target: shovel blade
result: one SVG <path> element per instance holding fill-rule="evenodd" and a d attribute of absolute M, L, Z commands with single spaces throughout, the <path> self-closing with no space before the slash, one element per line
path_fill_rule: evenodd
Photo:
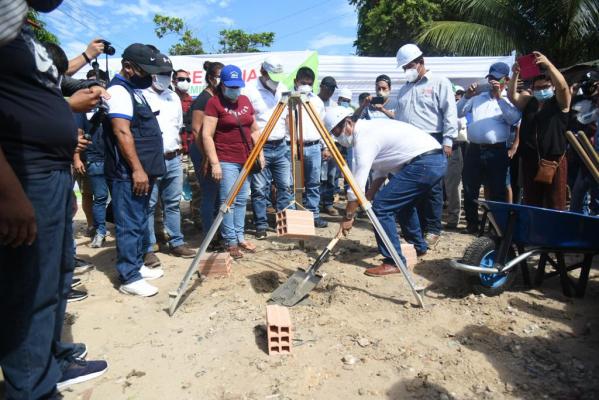
<path fill-rule="evenodd" d="M 290 276 L 288 280 L 277 288 L 271 295 L 271 301 L 284 306 L 291 307 L 303 300 L 318 284 L 323 277 L 319 275 L 309 275 L 304 269 L 300 269 Z"/>

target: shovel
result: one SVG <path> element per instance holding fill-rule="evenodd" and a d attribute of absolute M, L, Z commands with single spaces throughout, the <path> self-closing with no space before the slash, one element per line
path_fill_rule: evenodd
<path fill-rule="evenodd" d="M 332 250 L 341 238 L 341 231 L 336 237 L 331 240 L 327 246 L 310 267 L 306 270 L 300 268 L 284 283 L 277 288 L 271 295 L 270 301 L 284 306 L 291 307 L 297 304 L 305 298 L 319 283 L 323 276 L 317 273 L 322 264 L 326 261 Z"/>

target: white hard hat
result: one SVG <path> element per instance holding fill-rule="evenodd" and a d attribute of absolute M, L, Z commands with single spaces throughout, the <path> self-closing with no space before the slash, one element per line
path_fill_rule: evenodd
<path fill-rule="evenodd" d="M 349 116 L 353 115 L 353 111 L 351 108 L 341 107 L 330 107 L 326 112 L 324 122 L 326 129 L 330 132 L 344 119 Z"/>
<path fill-rule="evenodd" d="M 275 73 L 283 73 L 284 69 L 283 70 L 283 65 L 281 59 L 277 56 L 273 54 L 267 56 L 267 57 L 262 64 L 262 69 L 263 67 L 265 71 Z"/>
<path fill-rule="evenodd" d="M 397 67 L 403 67 L 413 61 L 424 54 L 422 52 L 417 45 L 413 44 L 407 44 L 401 47 L 400 47 L 398 51 L 396 56 L 397 62 Z"/>
<path fill-rule="evenodd" d="M 454 93 L 457 93 L 459 91 L 465 92 L 465 91 L 464 87 L 463 87 L 459 85 L 454 85 Z"/>
<path fill-rule="evenodd" d="M 344 88 L 342 89 L 340 89 L 339 92 L 338 97 L 341 97 L 352 100 L 352 92 L 350 89 Z"/>

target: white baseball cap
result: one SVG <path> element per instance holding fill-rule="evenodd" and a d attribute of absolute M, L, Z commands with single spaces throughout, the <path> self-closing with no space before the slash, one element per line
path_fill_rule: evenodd
<path fill-rule="evenodd" d="M 344 88 L 342 89 L 340 89 L 338 93 L 338 97 L 341 97 L 352 100 L 352 92 L 350 89 Z"/>
<path fill-rule="evenodd" d="M 326 112 L 324 122 L 326 129 L 330 132 L 343 120 L 347 117 L 353 115 L 353 111 L 351 108 L 341 107 L 330 107 Z"/>
<path fill-rule="evenodd" d="M 454 93 L 457 93 L 459 91 L 465 92 L 465 91 L 464 87 L 463 87 L 459 85 L 454 85 L 453 90 L 454 88 Z"/>
<path fill-rule="evenodd" d="M 282 73 L 284 72 L 283 65 L 281 59 L 277 56 L 273 54 L 267 56 L 267 57 L 262 64 L 262 67 L 265 71 L 275 73 Z"/>
<path fill-rule="evenodd" d="M 397 67 L 403 67 L 418 58 L 423 55 L 422 51 L 418 47 L 417 45 L 413 44 L 406 44 L 399 48 L 396 56 L 397 62 Z"/>

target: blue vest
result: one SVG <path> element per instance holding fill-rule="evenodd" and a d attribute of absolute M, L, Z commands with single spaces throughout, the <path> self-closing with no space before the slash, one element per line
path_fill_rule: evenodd
<path fill-rule="evenodd" d="M 108 86 L 119 85 L 125 88 L 130 95 L 133 106 L 133 117 L 130 122 L 130 129 L 134 140 L 136 153 L 145 172 L 150 179 L 162 176 L 166 173 L 163 145 L 162 133 L 156 117 L 148 104 L 141 94 L 134 94 L 134 88 L 122 76 L 116 75 Z M 131 180 L 132 170 L 119 149 L 117 140 L 114 134 L 110 118 L 105 118 L 103 124 L 105 144 L 105 175 L 108 180 Z"/>

